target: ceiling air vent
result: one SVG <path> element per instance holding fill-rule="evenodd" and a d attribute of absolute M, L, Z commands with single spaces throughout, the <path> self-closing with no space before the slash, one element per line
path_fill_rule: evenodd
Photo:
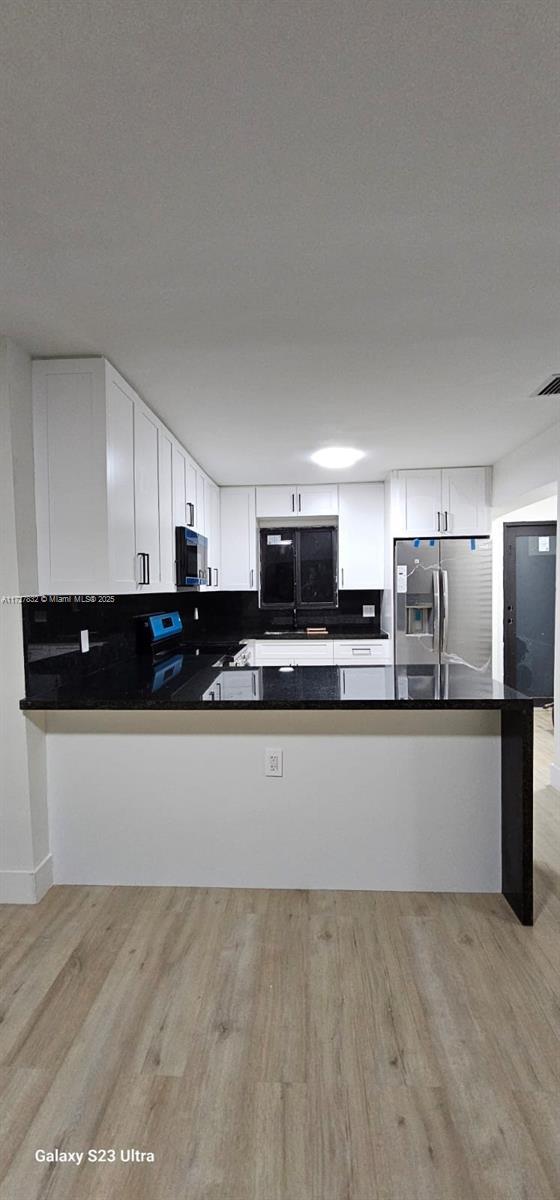
<path fill-rule="evenodd" d="M 555 374 L 534 394 L 537 396 L 542 396 L 547 395 L 560 394 L 560 374 Z"/>

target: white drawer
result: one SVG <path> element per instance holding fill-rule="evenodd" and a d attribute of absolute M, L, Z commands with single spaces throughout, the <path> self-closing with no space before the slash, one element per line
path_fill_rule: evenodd
<path fill-rule="evenodd" d="M 355 641 L 345 640 L 338 640 L 334 642 L 334 662 L 341 665 L 372 665 L 376 664 L 381 665 L 390 664 L 392 660 L 392 643 L 387 639 L 372 640 L 359 639 Z"/>
<path fill-rule="evenodd" d="M 302 665 L 331 665 L 333 661 L 333 645 L 331 641 L 313 642 L 307 642 L 295 640 L 255 642 L 255 661 L 257 665 L 275 665 L 279 664 Z"/>

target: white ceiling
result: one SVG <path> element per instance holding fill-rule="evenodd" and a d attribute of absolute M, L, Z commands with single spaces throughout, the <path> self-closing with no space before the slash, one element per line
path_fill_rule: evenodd
<path fill-rule="evenodd" d="M 8 0 L 2 7 L 0 82 L 2 222 L 0 293 L 0 331 L 23 341 L 35 354 L 105 353 L 220 483 L 308 481 L 326 476 L 305 457 L 321 444 L 351 444 L 368 453 L 346 478 L 380 478 L 389 467 L 489 462 L 557 419 L 558 398 L 528 398 L 549 373 L 559 368 L 556 279 L 557 203 L 557 9 L 555 0 L 470 0 L 201 0 Z"/>

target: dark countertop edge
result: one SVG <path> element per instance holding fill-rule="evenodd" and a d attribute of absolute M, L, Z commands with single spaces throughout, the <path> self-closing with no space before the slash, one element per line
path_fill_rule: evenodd
<path fill-rule="evenodd" d="M 403 710 L 503 710 L 524 711 L 535 707 L 532 699 L 457 699 L 394 700 L 302 701 L 203 701 L 179 702 L 167 701 L 158 703 L 147 701 L 140 703 L 123 701 L 116 703 L 90 704 L 84 703 L 76 704 L 21 700 L 19 706 L 22 711 L 168 711 L 232 711 L 236 710 L 257 711 L 288 711 L 292 710 L 345 711 L 396 709 Z"/>
<path fill-rule="evenodd" d="M 283 630 L 276 633 L 245 633 L 240 636 L 240 642 L 245 643 L 251 641 L 266 641 L 276 642 L 292 640 L 303 641 L 312 643 L 339 640 L 353 640 L 382 641 L 391 640 L 391 635 L 385 632 L 374 632 L 360 630 L 356 632 L 339 631 L 335 632 L 331 631 L 325 634 L 315 635 L 309 635 L 300 630 L 295 631 Z M 208 640 L 205 644 L 210 644 Z"/>

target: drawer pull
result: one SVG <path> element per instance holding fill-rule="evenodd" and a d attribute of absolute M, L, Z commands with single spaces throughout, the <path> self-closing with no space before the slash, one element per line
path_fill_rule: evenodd
<path fill-rule="evenodd" d="M 352 656 L 371 656 L 372 652 L 371 647 L 352 647 Z"/>

